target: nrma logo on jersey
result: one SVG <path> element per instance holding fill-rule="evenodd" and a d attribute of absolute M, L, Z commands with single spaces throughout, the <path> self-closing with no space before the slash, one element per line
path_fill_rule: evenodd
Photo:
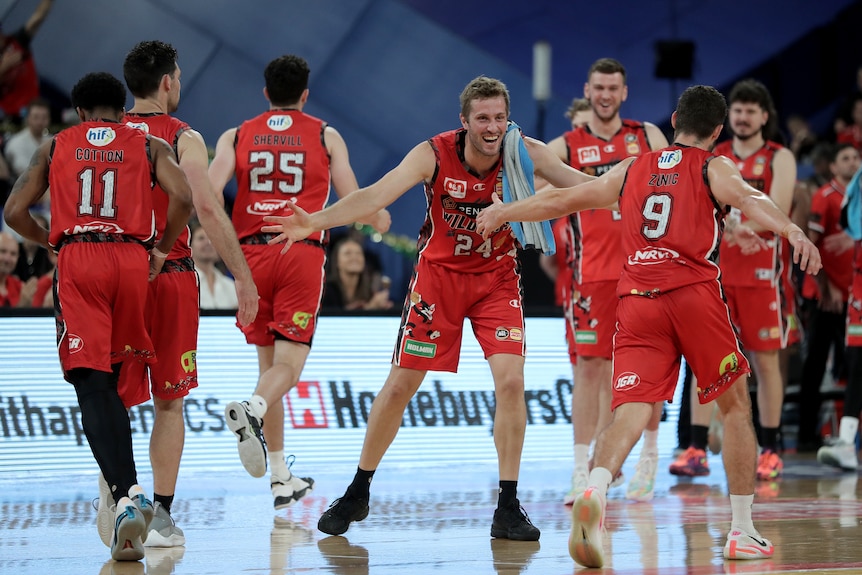
<path fill-rule="evenodd" d="M 116 134 L 113 128 L 108 127 L 88 128 L 86 136 L 87 141 L 92 145 L 101 147 L 109 144 L 116 139 Z"/>
<path fill-rule="evenodd" d="M 680 163 L 682 158 L 682 150 L 663 151 L 658 160 L 658 169 L 671 169 Z"/>
<path fill-rule="evenodd" d="M 251 205 L 247 206 L 247 213 L 254 215 L 268 215 L 283 210 L 287 204 L 287 200 L 264 200 L 260 201 L 256 201 Z"/>
<path fill-rule="evenodd" d="M 268 118 L 267 123 L 268 128 L 274 131 L 280 132 L 288 130 L 292 126 L 293 120 L 289 115 L 275 115 Z"/>

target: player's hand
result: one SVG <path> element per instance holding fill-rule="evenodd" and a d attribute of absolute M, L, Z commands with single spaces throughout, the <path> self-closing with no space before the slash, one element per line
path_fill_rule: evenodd
<path fill-rule="evenodd" d="M 846 232 L 842 231 L 824 237 L 822 245 L 824 250 L 835 255 L 839 255 L 853 248 L 854 246 L 854 240 Z"/>
<path fill-rule="evenodd" d="M 256 317 L 259 307 L 259 296 L 257 288 L 254 282 L 250 279 L 244 280 L 235 279 L 235 286 L 238 302 L 237 320 L 239 321 L 240 325 L 244 327 L 252 323 Z"/>
<path fill-rule="evenodd" d="M 487 239 L 492 233 L 503 225 L 506 221 L 502 215 L 503 207 L 503 202 L 497 193 L 492 193 L 492 204 L 481 210 L 477 217 L 477 232 L 481 234 L 483 239 Z"/>
<path fill-rule="evenodd" d="M 391 223 L 391 215 L 389 211 L 385 209 L 382 209 L 375 214 L 372 224 L 371 224 L 375 231 L 381 234 L 386 233 L 390 229 Z"/>
<path fill-rule="evenodd" d="M 150 254 L 150 261 L 149 281 L 153 281 L 159 274 L 166 260 L 167 254 L 161 252 L 154 247 Z"/>
<path fill-rule="evenodd" d="M 789 234 L 787 238 L 793 249 L 793 262 L 799 265 L 801 270 L 806 272 L 812 275 L 816 275 L 822 268 L 822 263 L 820 254 L 818 250 L 808 238 L 805 233 L 797 229 Z"/>
<path fill-rule="evenodd" d="M 265 233 L 275 233 L 280 234 L 268 242 L 271 245 L 284 242 L 285 246 L 281 251 L 282 254 L 286 253 L 290 246 L 295 242 L 306 238 L 315 231 L 310 222 L 310 216 L 306 211 L 299 207 L 293 201 L 287 201 L 287 208 L 292 211 L 292 214 L 285 216 L 264 216 L 264 221 L 273 224 L 261 227 L 261 231 Z"/>
<path fill-rule="evenodd" d="M 743 255 L 751 255 L 767 248 L 768 245 L 765 239 L 755 232 L 750 227 L 743 225 L 738 225 L 733 228 L 732 237 L 732 243 L 739 246 Z"/>

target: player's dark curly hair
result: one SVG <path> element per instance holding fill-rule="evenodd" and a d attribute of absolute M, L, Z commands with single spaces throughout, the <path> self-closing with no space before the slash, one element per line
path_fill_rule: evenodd
<path fill-rule="evenodd" d="M 163 76 L 167 74 L 173 78 L 177 68 L 178 51 L 171 45 L 161 41 L 143 41 L 134 46 L 126 56 L 123 67 L 123 74 L 129 90 L 136 97 L 146 97 L 156 92 Z"/>
<path fill-rule="evenodd" d="M 99 108 L 107 108 L 121 112 L 125 108 L 126 90 L 122 82 L 111 74 L 105 72 L 89 73 L 81 78 L 71 90 L 71 102 L 74 107 L 89 111 Z"/>
<path fill-rule="evenodd" d="M 299 56 L 287 54 L 279 57 L 271 61 L 265 69 L 264 74 L 265 84 L 271 104 L 276 107 L 283 107 L 295 104 L 299 101 L 303 92 L 308 86 L 310 70 L 306 60 Z"/>

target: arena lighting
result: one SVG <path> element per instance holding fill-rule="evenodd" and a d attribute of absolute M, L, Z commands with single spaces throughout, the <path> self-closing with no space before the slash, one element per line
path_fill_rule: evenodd
<path fill-rule="evenodd" d="M 537 104 L 537 121 L 535 135 L 537 139 L 544 140 L 544 127 L 546 112 L 546 104 L 551 96 L 551 63 L 552 49 L 550 43 L 544 40 L 534 43 L 533 48 L 533 97 Z"/>

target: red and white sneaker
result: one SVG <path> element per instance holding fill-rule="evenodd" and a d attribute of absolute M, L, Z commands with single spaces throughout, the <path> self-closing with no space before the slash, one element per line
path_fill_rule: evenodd
<path fill-rule="evenodd" d="M 572 512 L 572 527 L 568 543 L 570 555 L 578 564 L 587 567 L 602 567 L 604 563 L 603 542 L 604 519 L 606 503 L 604 498 L 595 487 L 590 487 L 574 501 Z"/>
<path fill-rule="evenodd" d="M 774 550 L 774 546 L 768 539 L 764 538 L 757 532 L 751 533 L 739 529 L 733 528 L 728 534 L 726 543 L 724 547 L 723 554 L 726 559 L 743 560 L 760 559 L 772 557 Z"/>

